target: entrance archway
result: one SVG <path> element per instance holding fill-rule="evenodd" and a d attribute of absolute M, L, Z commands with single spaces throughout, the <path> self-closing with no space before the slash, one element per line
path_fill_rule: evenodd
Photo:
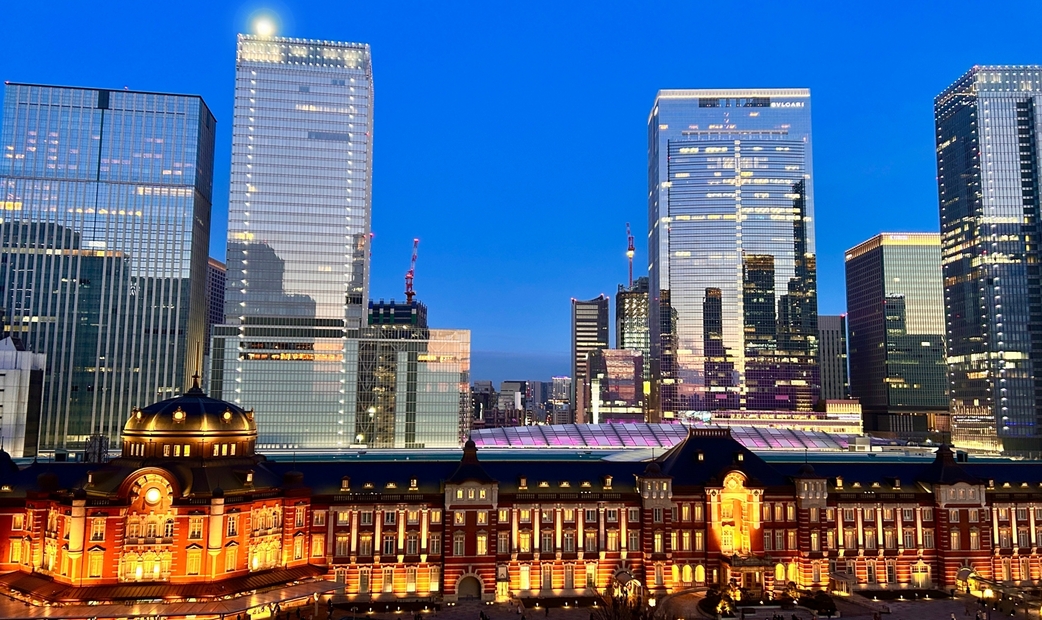
<path fill-rule="evenodd" d="M 457 594 L 460 599 L 473 599 L 481 597 L 481 585 L 477 578 L 470 576 L 462 577 L 457 584 Z"/>

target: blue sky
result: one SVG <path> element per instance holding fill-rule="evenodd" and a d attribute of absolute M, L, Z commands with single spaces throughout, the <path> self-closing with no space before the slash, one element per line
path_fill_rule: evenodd
<path fill-rule="evenodd" d="M 421 239 L 415 287 L 435 326 L 472 329 L 473 379 L 543 379 L 568 372 L 570 298 L 611 294 L 626 277 L 625 224 L 630 221 L 637 239 L 636 274 L 646 268 L 647 116 L 657 89 L 665 88 L 809 87 L 812 95 L 820 313 L 844 311 L 843 250 L 883 230 L 936 231 L 938 226 L 932 112 L 932 98 L 974 64 L 1026 64 L 1042 62 L 1037 29 L 1042 13 L 1039 2 L 629 2 L 546 2 L 488 3 L 345 1 L 202 2 L 0 1 L 4 50 L 0 57 L 0 76 L 3 80 L 202 94 L 219 121 L 211 254 L 224 257 L 236 32 L 249 30 L 250 15 L 267 9 L 278 14 L 284 36 L 367 42 L 372 46 L 375 82 L 372 297 L 401 298 L 413 237 Z"/>

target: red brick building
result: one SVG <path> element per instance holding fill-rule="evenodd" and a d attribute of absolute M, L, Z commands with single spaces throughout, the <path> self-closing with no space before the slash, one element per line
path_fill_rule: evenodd
<path fill-rule="evenodd" d="M 298 463 L 273 461 L 255 453 L 255 414 L 195 390 L 134 412 L 125 425 L 122 455 L 104 464 L 36 462 L 22 469 L 0 453 L 0 582 L 37 600 L 100 601 L 141 598 L 206 599 L 322 576 L 335 580 L 349 600 L 378 601 L 583 597 L 616 585 L 656 594 L 734 580 L 748 589 L 774 591 L 791 581 L 806 589 L 952 588 L 971 574 L 997 582 L 1038 583 L 1042 574 L 1042 463 L 960 462 L 943 446 L 934 460 L 873 465 L 870 460 L 808 464 L 767 462 L 732 439 L 727 429 L 693 429 L 682 442 L 652 461 L 611 460 L 591 455 L 496 454 L 483 459 L 469 442 L 461 460 L 432 459 L 417 451 L 374 459 L 351 454 Z"/>

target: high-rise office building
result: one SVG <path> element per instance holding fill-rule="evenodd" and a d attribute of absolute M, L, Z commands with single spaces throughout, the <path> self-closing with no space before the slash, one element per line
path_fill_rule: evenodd
<path fill-rule="evenodd" d="M 214 326 L 224 323 L 226 276 L 226 265 L 213 258 L 209 258 L 207 272 L 208 276 L 207 280 L 208 284 L 207 291 L 208 298 L 207 325 L 207 340 L 204 346 L 207 355 L 209 354 L 210 340 Z"/>
<path fill-rule="evenodd" d="M 0 143 L 0 197 L 5 215 L 0 226 L 0 280 L 6 332 L 17 337 L 28 351 L 46 354 L 47 366 L 39 431 L 41 451 L 83 447 L 91 435 L 117 440 L 129 410 L 180 393 L 199 369 L 206 328 L 206 293 L 215 119 L 198 96 L 8 83 L 5 88 Z"/>
<path fill-rule="evenodd" d="M 358 393 L 352 426 L 337 432 L 341 437 L 352 431 L 349 446 L 379 448 L 456 448 L 466 441 L 471 427 L 471 395 L 469 382 L 470 330 L 429 329 L 426 306 L 418 301 L 404 302 L 369 302 L 368 326 L 361 331 L 361 338 L 347 340 L 347 348 L 358 348 L 347 357 L 357 359 Z"/>
<path fill-rule="evenodd" d="M 650 316 L 659 318 L 650 323 L 651 368 L 654 380 L 651 419 L 673 418 L 681 411 L 731 409 L 811 410 L 818 400 L 816 263 L 814 251 L 810 95 L 807 89 L 758 89 L 750 90 L 663 90 L 658 93 L 649 118 L 649 198 Z"/>
<path fill-rule="evenodd" d="M 645 422 L 645 396 L 643 390 L 643 354 L 639 351 L 612 349 L 600 349 L 588 353 L 589 366 L 588 395 L 590 415 L 588 422 L 595 424 L 610 422 Z"/>
<path fill-rule="evenodd" d="M 0 340 L 0 448 L 15 458 L 36 456 L 42 403 L 44 375 L 46 364 L 45 354 L 25 351 L 21 342 L 9 336 Z"/>
<path fill-rule="evenodd" d="M 641 351 L 644 361 L 650 358 L 649 289 L 647 275 L 637 279 L 629 288 L 619 285 L 615 300 L 616 341 L 615 345 L 617 349 Z M 643 380 L 648 380 L 650 376 L 650 367 L 644 364 Z"/>
<path fill-rule="evenodd" d="M 841 400 L 850 398 L 848 370 L 847 336 L 846 315 L 818 315 L 818 328 L 819 362 L 821 385 L 820 399 L 825 400 Z"/>
<path fill-rule="evenodd" d="M 989 417 L 994 421 L 995 436 L 1006 451 L 1042 451 L 1042 300 L 1038 244 L 1040 232 L 1039 213 L 1040 154 L 1042 147 L 1039 112 L 1042 107 L 1042 65 L 1027 66 L 975 66 L 935 98 L 936 143 L 941 231 L 941 258 L 944 280 L 949 375 L 953 433 L 960 417 Z"/>
<path fill-rule="evenodd" d="M 552 377 L 550 403 L 552 410 L 552 417 L 548 417 L 548 422 L 555 424 L 565 424 L 572 423 L 574 420 L 571 410 L 570 402 L 572 386 L 572 381 L 571 377 L 563 376 Z"/>
<path fill-rule="evenodd" d="M 940 235 L 927 233 L 882 233 L 845 252 L 851 394 L 860 400 L 867 431 L 889 432 L 902 436 L 920 436 L 931 431 L 947 431 L 948 398 L 944 335 L 944 303 L 941 276 Z"/>
<path fill-rule="evenodd" d="M 608 298 L 603 294 L 596 298 L 586 301 L 572 299 L 572 336 L 571 340 L 572 366 L 571 407 L 577 424 L 585 422 L 587 403 L 585 399 L 587 374 L 587 358 L 591 351 L 608 348 L 609 330 L 609 319 Z"/>
<path fill-rule="evenodd" d="M 215 329 L 211 389 L 213 395 L 266 413 L 259 442 L 268 449 L 338 448 L 355 442 L 342 431 L 356 425 L 357 347 L 349 343 L 365 327 L 368 296 L 368 244 L 370 231 L 373 109 L 370 53 L 368 45 L 240 34 L 238 41 L 233 129 L 225 324 Z"/>

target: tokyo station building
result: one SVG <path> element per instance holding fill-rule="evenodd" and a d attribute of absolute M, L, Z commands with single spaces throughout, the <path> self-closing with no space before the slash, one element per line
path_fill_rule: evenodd
<path fill-rule="evenodd" d="M 728 429 L 696 428 L 665 454 L 642 460 L 584 454 L 511 456 L 467 444 L 462 453 L 438 459 L 404 451 L 376 459 L 350 453 L 308 460 L 271 460 L 254 452 L 259 415 L 192 389 L 183 396 L 132 411 L 125 425 L 121 455 L 105 463 L 57 462 L 19 466 L 0 453 L 0 583 L 14 594 L 37 602 L 118 601 L 148 599 L 203 600 L 326 578 L 348 601 L 379 602 L 579 598 L 597 595 L 616 583 L 649 597 L 732 580 L 751 590 L 782 591 L 790 581 L 805 589 L 957 588 L 973 576 L 990 583 L 1037 584 L 1042 576 L 1042 463 L 979 460 L 960 461 L 943 445 L 933 458 L 876 463 L 867 457 L 817 455 L 816 463 L 767 461 L 733 439 Z"/>

